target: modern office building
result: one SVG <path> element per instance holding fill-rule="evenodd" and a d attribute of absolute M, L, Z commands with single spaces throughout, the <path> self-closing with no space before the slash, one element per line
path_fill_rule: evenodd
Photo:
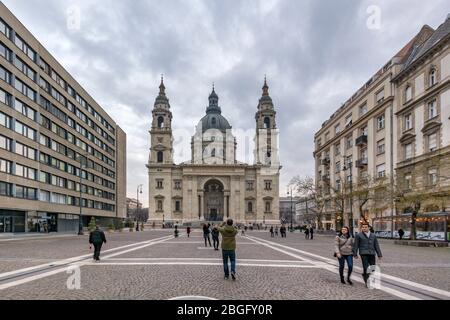
<path fill-rule="evenodd" d="M 332 230 L 338 225 L 346 224 L 357 228 L 360 219 L 364 218 L 370 221 L 385 221 L 378 226 L 391 232 L 402 226 L 399 222 L 411 219 L 395 218 L 401 214 L 411 213 L 412 208 L 401 202 L 407 193 L 426 192 L 433 196 L 429 200 L 421 201 L 419 210 L 421 214 L 450 211 L 450 197 L 446 196 L 450 191 L 450 16 L 435 30 L 427 25 L 423 26 L 419 33 L 384 65 L 379 71 L 329 118 L 315 134 L 315 165 L 316 186 L 325 199 L 324 216 L 333 215 Z M 389 191 L 378 197 L 376 187 L 372 194 L 353 196 L 347 196 L 371 181 L 372 185 L 384 179 Z M 445 217 L 424 217 L 417 228 L 441 230 L 443 236 L 447 227 Z M 437 221 L 440 226 L 429 227 Z M 436 196 L 440 196 L 440 201 L 435 202 Z"/>
<path fill-rule="evenodd" d="M 0 232 L 74 231 L 79 227 L 80 207 L 84 226 L 92 216 L 101 219 L 121 218 L 126 216 L 126 135 L 114 121 L 72 77 L 5 6 L 0 1 Z"/>

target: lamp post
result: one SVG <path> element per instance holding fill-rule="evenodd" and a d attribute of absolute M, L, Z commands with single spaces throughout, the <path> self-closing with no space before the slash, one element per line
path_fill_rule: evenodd
<path fill-rule="evenodd" d="M 143 194 L 142 193 L 142 184 L 139 184 L 137 188 L 137 201 L 136 218 L 136 231 L 139 231 L 139 200 L 139 193 Z"/>
<path fill-rule="evenodd" d="M 292 208 L 293 210 L 292 203 L 293 199 L 292 198 L 292 185 L 290 188 L 288 185 L 288 189 L 287 194 L 290 195 L 291 200 L 290 203 L 291 201 L 290 214 L 290 229 L 292 232 L 293 226 L 293 215 Z"/>
<path fill-rule="evenodd" d="M 344 167 L 343 169 L 344 171 L 349 170 L 350 172 L 350 176 L 349 174 L 350 179 L 349 184 L 350 182 L 350 211 L 351 223 L 349 220 L 350 228 L 350 234 L 353 235 L 353 200 L 352 187 L 353 183 L 352 178 L 352 161 L 349 161 Z"/>
<path fill-rule="evenodd" d="M 79 171 L 80 182 L 79 193 L 79 213 L 80 211 L 79 220 L 79 228 L 78 235 L 84 235 L 83 231 L 82 212 L 82 173 L 83 163 L 83 159 L 86 159 L 87 153 L 82 153 L 84 154 L 79 154 L 78 159 L 79 157 L 80 162 Z M 87 160 L 86 162 L 86 167 L 87 165 Z"/>

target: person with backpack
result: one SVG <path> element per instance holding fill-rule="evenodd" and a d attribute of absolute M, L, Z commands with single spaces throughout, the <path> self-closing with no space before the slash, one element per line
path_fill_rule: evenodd
<path fill-rule="evenodd" d="M 213 241 L 214 250 L 218 251 L 219 249 L 219 234 L 220 234 L 218 229 L 213 223 L 213 228 L 211 232 L 212 237 Z"/>
<path fill-rule="evenodd" d="M 236 236 L 238 231 L 233 225 L 233 219 L 228 219 L 227 221 L 222 223 L 221 227 L 217 228 L 222 236 L 222 252 L 224 271 L 224 278 L 229 280 L 229 271 L 228 260 L 230 260 L 231 268 L 231 275 L 233 280 L 236 280 L 236 252 L 235 254 L 236 246 Z"/>
<path fill-rule="evenodd" d="M 102 245 L 107 242 L 106 239 L 104 232 L 100 230 L 98 225 L 97 224 L 95 230 L 91 232 L 89 237 L 90 249 L 92 248 L 92 245 L 94 245 L 94 254 L 93 258 L 95 262 L 100 260 L 100 253 Z"/>

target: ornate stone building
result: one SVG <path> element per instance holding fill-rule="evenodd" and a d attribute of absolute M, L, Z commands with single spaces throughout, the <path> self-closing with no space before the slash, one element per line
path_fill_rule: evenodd
<path fill-rule="evenodd" d="M 232 127 L 222 113 L 218 103 L 219 98 L 214 89 L 210 95 L 206 114 L 199 122 L 191 139 L 191 160 L 175 165 L 173 158 L 172 114 L 162 78 L 161 80 L 160 91 L 155 101 L 152 113 L 153 118 L 150 134 L 151 145 L 148 164 L 149 182 L 149 222 L 159 224 L 167 222 L 178 223 L 194 223 L 202 221 L 223 221 L 229 217 L 240 223 L 279 223 L 279 170 L 281 169 L 278 152 L 278 132 L 276 124 L 276 112 L 265 81 L 255 116 L 256 126 L 254 157 L 254 164 L 246 164 L 236 160 L 237 141 L 231 132 Z"/>

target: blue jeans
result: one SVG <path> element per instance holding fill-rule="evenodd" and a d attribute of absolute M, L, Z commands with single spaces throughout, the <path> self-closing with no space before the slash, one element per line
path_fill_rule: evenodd
<path fill-rule="evenodd" d="M 339 273 L 341 277 L 344 277 L 344 273 L 345 261 L 347 261 L 348 269 L 348 277 L 349 279 L 353 269 L 353 256 L 351 255 L 342 255 L 341 258 L 338 258 L 339 264 Z"/>
<path fill-rule="evenodd" d="M 225 276 L 229 277 L 229 270 L 228 263 L 228 259 L 230 259 L 231 267 L 231 272 L 234 273 L 236 272 L 236 257 L 235 250 L 222 250 L 223 261 L 224 269 Z"/>

